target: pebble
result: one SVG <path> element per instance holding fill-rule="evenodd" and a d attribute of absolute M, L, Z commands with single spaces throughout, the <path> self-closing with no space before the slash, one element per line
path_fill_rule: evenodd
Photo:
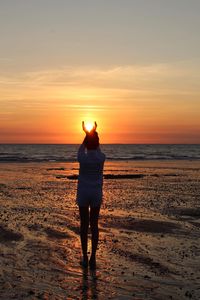
<path fill-rule="evenodd" d="M 118 242 L 118 239 L 114 239 L 113 242 L 116 243 Z"/>
<path fill-rule="evenodd" d="M 192 298 L 192 294 L 188 291 L 186 291 L 185 296 L 189 298 Z"/>
<path fill-rule="evenodd" d="M 34 295 L 36 293 L 32 290 L 31 290 L 27 293 L 30 295 Z"/>

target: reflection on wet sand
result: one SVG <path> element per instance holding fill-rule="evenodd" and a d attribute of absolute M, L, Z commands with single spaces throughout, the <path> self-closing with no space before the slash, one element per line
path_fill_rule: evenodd
<path fill-rule="evenodd" d="M 81 294 L 81 299 L 83 300 L 94 299 L 98 299 L 97 281 L 96 270 L 88 270 L 88 268 L 82 268 L 82 277 Z"/>

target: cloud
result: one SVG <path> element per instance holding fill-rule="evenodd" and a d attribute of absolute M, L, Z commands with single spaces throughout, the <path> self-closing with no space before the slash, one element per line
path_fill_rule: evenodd
<path fill-rule="evenodd" d="M 86 66 L 72 67 L 63 67 L 62 69 L 44 70 L 7 74 L 0 72 L 0 107 L 2 124 L 6 125 L 10 124 L 15 128 L 17 123 L 21 131 L 21 122 L 26 124 L 23 128 L 34 126 L 37 128 L 48 126 L 54 128 L 53 119 L 57 127 L 58 132 L 64 130 L 66 120 L 71 119 L 71 124 L 79 124 L 83 117 L 90 115 L 99 118 L 105 126 L 115 126 L 120 121 L 123 125 L 126 131 L 132 135 L 133 129 L 138 132 L 153 132 L 155 128 L 159 128 L 163 123 L 174 128 L 169 132 L 173 132 L 178 123 L 182 128 L 183 124 L 190 125 L 195 129 L 199 123 L 199 118 L 200 106 L 199 102 L 200 90 L 199 82 L 200 80 L 199 68 L 188 62 L 181 62 L 173 64 L 135 65 L 102 67 Z"/>
<path fill-rule="evenodd" d="M 148 65 L 129 65 L 104 67 L 86 66 L 71 66 L 50 70 L 43 70 L 8 74 L 0 73 L 0 82 L 1 86 L 0 91 L 1 96 L 0 101 L 0 105 L 4 101 L 13 101 L 15 98 L 15 106 L 17 101 L 24 107 L 35 107 L 36 110 L 38 104 L 41 108 L 53 105 L 58 108 L 64 106 L 70 109 L 78 110 L 85 105 L 89 105 L 93 102 L 93 109 L 103 109 L 112 106 L 111 102 L 115 103 L 115 108 L 125 104 L 131 107 L 135 103 L 143 103 L 154 101 L 169 101 L 173 98 L 191 101 L 200 96 L 200 88 L 199 84 L 200 78 L 200 74 L 199 70 L 195 64 L 190 62 L 179 62 L 171 64 L 167 63 Z"/>

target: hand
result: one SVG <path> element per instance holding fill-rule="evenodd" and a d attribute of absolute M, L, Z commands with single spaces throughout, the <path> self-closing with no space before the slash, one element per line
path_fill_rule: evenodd
<path fill-rule="evenodd" d="M 90 132 L 88 133 L 92 133 L 96 132 L 97 124 L 95 120 L 94 125 Z"/>
<path fill-rule="evenodd" d="M 82 122 L 82 127 L 83 131 L 87 134 L 88 131 L 86 130 L 85 125 L 83 120 Z"/>
<path fill-rule="evenodd" d="M 97 127 L 97 124 L 95 120 L 94 125 L 91 131 L 88 131 L 85 126 L 84 121 L 82 121 L 82 128 L 85 133 L 88 134 L 91 132 L 95 132 Z"/>
<path fill-rule="evenodd" d="M 93 123 L 95 124 L 94 127 L 94 131 L 96 131 L 97 125 L 96 121 Z"/>

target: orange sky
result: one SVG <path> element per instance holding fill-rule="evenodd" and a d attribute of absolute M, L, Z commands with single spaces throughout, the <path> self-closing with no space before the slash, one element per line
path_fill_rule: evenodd
<path fill-rule="evenodd" d="M 200 143 L 200 42 L 198 29 L 200 25 L 197 2 L 180 2 L 175 0 L 171 6 L 166 2 L 159 6 L 153 1 L 127 1 L 126 5 L 121 1 L 98 1 L 86 0 L 77 5 L 75 1 L 21 1 L 17 3 L 0 2 L 2 36 L 0 52 L 0 143 L 80 143 L 84 136 L 81 125 L 82 120 L 97 121 L 101 143 Z"/>
<path fill-rule="evenodd" d="M 198 90 L 189 83 L 183 75 L 190 72 L 184 64 L 172 66 L 163 64 L 143 67 L 134 66 L 105 69 L 99 69 L 74 67 L 70 69 L 63 69 L 61 74 L 57 71 L 52 70 L 38 72 L 24 73 L 11 78 L 5 78 L 1 90 L 2 99 L 0 116 L 1 134 L 1 143 L 79 143 L 83 136 L 81 125 L 82 120 L 89 121 L 98 121 L 98 130 L 102 143 L 198 143 L 200 135 L 200 104 Z M 70 83 L 73 76 L 73 84 Z"/>

